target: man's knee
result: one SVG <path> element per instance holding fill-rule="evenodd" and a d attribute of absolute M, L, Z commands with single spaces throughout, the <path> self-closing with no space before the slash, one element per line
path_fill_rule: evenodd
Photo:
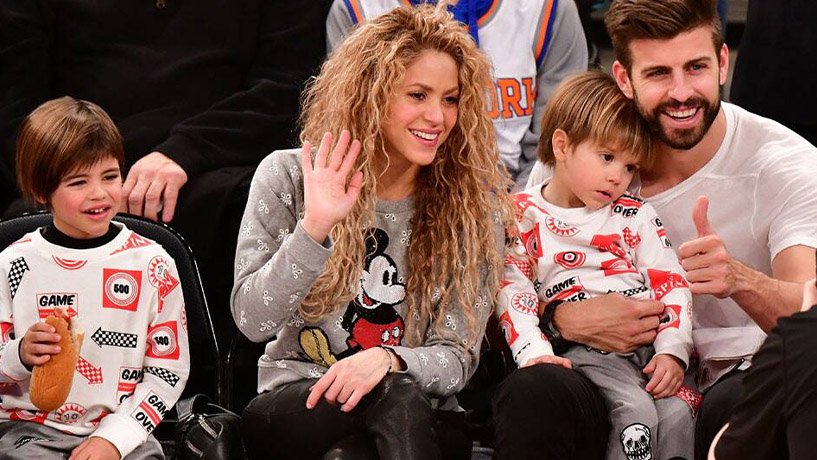
<path fill-rule="evenodd" d="M 540 413 L 550 417 L 563 412 L 581 411 L 583 405 L 599 403 L 604 404 L 595 386 L 576 371 L 549 364 L 541 364 L 515 370 L 498 387 L 494 400 L 494 414 Z"/>
<path fill-rule="evenodd" d="M 495 459 L 541 458 L 603 458 L 610 428 L 607 407 L 596 386 L 576 371 L 549 364 L 542 364 L 514 370 L 500 385 L 493 400 L 495 427 Z M 532 426 L 536 427 L 535 433 L 530 431 Z"/>

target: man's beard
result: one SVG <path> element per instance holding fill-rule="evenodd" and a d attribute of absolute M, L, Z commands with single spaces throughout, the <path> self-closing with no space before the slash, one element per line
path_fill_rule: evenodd
<path fill-rule="evenodd" d="M 638 99 L 638 95 L 634 91 L 634 101 L 641 115 L 661 141 L 674 149 L 687 150 L 696 146 L 707 133 L 717 116 L 720 109 L 720 98 L 716 99 L 714 104 L 702 97 L 692 97 L 683 103 L 673 100 L 662 103 L 648 113 Z M 688 129 L 669 129 L 665 130 L 660 121 L 661 114 L 669 109 L 677 109 L 683 106 L 690 106 L 699 107 L 703 112 L 702 123 Z"/>

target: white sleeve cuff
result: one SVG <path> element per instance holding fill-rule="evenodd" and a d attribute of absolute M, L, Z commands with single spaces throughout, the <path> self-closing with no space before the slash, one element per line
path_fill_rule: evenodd
<path fill-rule="evenodd" d="M 542 356 L 555 356 L 552 346 L 549 341 L 541 340 L 535 340 L 524 346 L 518 352 L 514 353 L 514 359 L 519 367 L 523 366 L 528 360 Z"/>
<path fill-rule="evenodd" d="M 135 426 L 121 414 L 110 414 L 102 420 L 97 428 L 91 435 L 103 438 L 109 441 L 118 449 L 120 454 L 123 458 L 127 456 L 147 439 L 147 435 L 145 431 Z"/>
<path fill-rule="evenodd" d="M 30 379 L 31 373 L 22 362 L 20 358 L 20 352 L 19 348 L 21 339 L 15 339 L 8 342 L 0 359 L 0 372 L 2 372 L 3 376 L 13 382 L 19 382 L 25 380 Z"/>

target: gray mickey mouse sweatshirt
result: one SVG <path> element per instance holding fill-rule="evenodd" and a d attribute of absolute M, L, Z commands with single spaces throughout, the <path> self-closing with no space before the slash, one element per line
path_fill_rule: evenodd
<path fill-rule="evenodd" d="M 406 252 L 411 240 L 410 221 L 414 212 L 414 199 L 377 202 L 375 226 L 366 230 L 367 254 L 357 296 L 346 305 L 338 305 L 335 312 L 314 323 L 306 322 L 298 312 L 298 307 L 312 284 L 322 272 L 333 248 L 330 240 L 323 244 L 314 241 L 299 224 L 304 212 L 303 178 L 300 163 L 300 150 L 275 151 L 262 161 L 254 176 L 238 239 L 234 283 L 231 305 L 233 316 L 240 330 L 254 342 L 269 341 L 259 361 L 258 392 L 269 391 L 293 381 L 320 378 L 331 364 L 360 350 L 376 346 L 389 346 L 406 364 L 406 370 L 429 396 L 442 399 L 440 408 L 449 409 L 456 407 L 456 400 L 449 397 L 461 390 L 476 368 L 485 324 L 492 310 L 491 295 L 484 287 L 475 306 L 476 320 L 480 326 L 477 341 L 468 341 L 466 317 L 453 309 L 444 317 L 433 318 L 436 327 L 426 331 L 423 346 L 411 348 L 403 345 L 406 305 L 405 282 L 408 276 Z M 498 247 L 502 249 L 504 234 L 497 219 L 493 226 Z M 435 331 L 441 327 L 446 331 L 445 337 Z"/>

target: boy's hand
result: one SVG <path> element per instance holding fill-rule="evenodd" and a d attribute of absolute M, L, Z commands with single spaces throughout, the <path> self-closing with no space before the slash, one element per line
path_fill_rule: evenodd
<path fill-rule="evenodd" d="M 119 460 L 121 456 L 117 448 L 109 441 L 100 437 L 89 437 L 73 450 L 70 456 L 69 460 Z"/>
<path fill-rule="evenodd" d="M 653 395 L 655 399 L 659 399 L 674 395 L 682 384 L 684 373 L 683 366 L 680 361 L 676 357 L 665 354 L 656 354 L 643 370 L 644 374 L 648 375 L 652 375 L 645 388 L 646 391 Z"/>
<path fill-rule="evenodd" d="M 563 367 L 568 369 L 572 369 L 572 362 L 567 358 L 557 356 L 547 355 L 544 355 L 529 359 L 520 367 L 527 367 L 532 366 L 538 364 L 552 364 Z"/>
<path fill-rule="evenodd" d="M 60 335 L 56 333 L 56 329 L 44 322 L 35 322 L 27 331 L 21 341 L 19 349 L 20 357 L 23 364 L 28 368 L 44 364 L 50 360 L 52 355 L 58 354 L 62 348 L 57 344 L 60 340 Z"/>

